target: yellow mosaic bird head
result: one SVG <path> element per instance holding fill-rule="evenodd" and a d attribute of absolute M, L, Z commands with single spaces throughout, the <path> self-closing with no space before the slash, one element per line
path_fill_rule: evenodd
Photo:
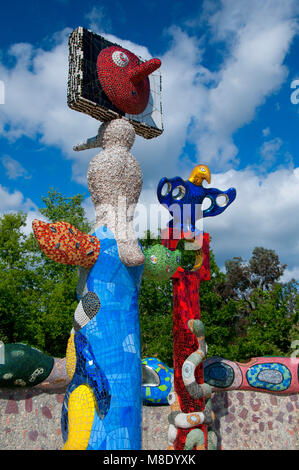
<path fill-rule="evenodd" d="M 204 180 L 206 180 L 210 185 L 211 179 L 211 174 L 209 169 L 207 165 L 197 165 L 192 171 L 188 180 L 192 183 L 197 186 L 202 186 L 203 179 Z"/>

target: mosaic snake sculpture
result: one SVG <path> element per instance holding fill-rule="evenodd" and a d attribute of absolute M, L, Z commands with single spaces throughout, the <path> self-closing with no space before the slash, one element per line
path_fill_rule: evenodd
<path fill-rule="evenodd" d="M 214 422 L 214 414 L 211 407 L 211 402 L 210 398 L 212 393 L 212 389 L 210 385 L 206 383 L 202 384 L 198 384 L 196 380 L 195 373 L 196 367 L 202 363 L 206 355 L 206 348 L 204 326 L 200 320 L 189 320 L 188 325 L 191 332 L 196 336 L 199 346 L 197 350 L 189 355 L 185 361 L 182 368 L 182 378 L 187 391 L 191 397 L 195 399 L 202 398 L 207 398 L 204 411 L 198 411 L 187 413 L 182 413 L 180 409 L 179 399 L 174 389 L 174 384 L 168 397 L 168 401 L 171 407 L 171 412 L 168 417 L 169 423 L 168 436 L 169 450 L 174 450 L 174 443 L 177 437 L 178 432 L 178 428 L 189 429 L 202 424 L 209 426 Z M 194 446 L 198 450 L 205 450 L 205 437 L 203 431 L 198 428 L 192 430 L 187 434 L 185 442 L 184 450 L 193 450 Z M 215 449 L 217 440 L 215 433 L 211 429 L 208 433 L 208 449 Z"/>

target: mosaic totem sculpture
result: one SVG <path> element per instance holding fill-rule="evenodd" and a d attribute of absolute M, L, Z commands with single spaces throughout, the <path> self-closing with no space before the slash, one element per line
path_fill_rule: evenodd
<path fill-rule="evenodd" d="M 74 315 L 74 330 L 69 341 L 66 360 L 71 381 L 67 390 L 62 412 L 62 431 L 65 442 L 64 449 L 113 449 L 140 448 L 141 402 L 138 398 L 141 389 L 140 342 L 138 311 L 138 292 L 142 274 L 144 257 L 136 240 L 128 239 L 123 240 L 110 230 L 115 222 L 112 212 L 103 214 L 101 209 L 109 204 L 117 208 L 118 194 L 128 194 L 131 203 L 137 202 L 141 188 L 142 178 L 138 163 L 127 151 L 134 141 L 135 131 L 128 121 L 116 120 L 102 126 L 101 133 L 104 150 L 91 161 L 88 174 L 88 181 L 97 216 L 97 227 L 92 235 L 81 234 L 76 228 L 64 223 L 48 224 L 38 221 L 33 222 L 34 233 L 44 253 L 57 262 L 80 265 L 79 283 L 77 291 L 80 301 Z M 129 216 L 123 229 L 132 235 L 132 220 Z M 112 167 L 118 179 L 114 180 L 109 172 Z M 118 149 L 115 143 L 119 137 L 123 145 Z M 110 155 L 110 143 L 113 142 L 113 154 Z"/>
<path fill-rule="evenodd" d="M 161 115 L 161 77 L 156 71 L 160 65 L 159 59 L 143 61 L 131 52 L 83 28 L 77 28 L 70 37 L 70 67 L 68 93 L 68 106 L 104 122 L 97 135 L 74 147 L 76 151 L 100 147 L 104 150 L 91 161 L 88 172 L 89 188 L 96 212 L 96 228 L 90 236 L 64 222 L 46 224 L 34 220 L 33 229 L 42 250 L 54 261 L 79 266 L 80 276 L 77 290 L 79 303 L 74 316 L 74 326 L 68 344 L 65 370 L 64 360 L 52 358 L 35 349 L 22 344 L 5 345 L 6 362 L 0 366 L 0 386 L 38 386 L 47 390 L 69 383 L 63 406 L 62 419 L 62 432 L 66 449 L 139 449 L 141 445 L 141 368 L 138 308 L 138 295 L 144 258 L 141 248 L 134 236 L 132 221 L 142 184 L 142 175 L 139 165 L 130 152 L 136 133 L 146 138 L 157 137 L 163 130 Z M 161 180 L 158 187 L 158 200 L 167 206 L 173 218 L 163 235 L 162 245 L 153 247 L 147 255 L 147 275 L 155 278 L 160 261 L 167 267 L 159 271 L 160 279 L 173 279 L 174 297 L 174 370 L 173 390 L 169 395 L 172 371 L 155 358 L 143 360 L 145 373 L 154 370 L 159 380 L 150 387 L 144 382 L 144 400 L 161 404 L 167 393 L 171 407 L 169 434 L 170 449 L 214 448 L 214 435 L 205 428 L 213 419 L 209 398 L 212 392 L 234 390 L 251 390 L 282 394 L 298 393 L 298 358 L 253 358 L 246 365 L 219 358 L 205 359 L 206 351 L 204 327 L 200 319 L 199 292 L 200 281 L 209 279 L 208 254 L 208 234 L 202 234 L 196 227 L 196 222 L 200 217 L 219 215 L 235 198 L 235 189 L 222 192 L 215 188 L 202 188 L 203 178 L 210 184 L 210 171 L 205 165 L 199 165 L 193 171 L 187 181 L 177 178 Z M 187 268 L 182 267 L 181 251 L 176 248 L 180 238 L 194 247 L 194 263 Z M 201 204 L 204 198 L 209 198 L 212 205 L 201 214 Z M 184 206 L 190 205 L 188 216 L 184 217 Z M 153 393 L 156 384 L 159 391 L 156 398 Z M 224 205 L 216 201 L 218 197 L 224 198 Z"/>
<path fill-rule="evenodd" d="M 87 177 L 89 188 L 96 215 L 96 226 L 92 235 L 86 235 L 65 223 L 47 224 L 35 220 L 33 224 L 34 233 L 44 253 L 57 262 L 79 265 L 79 282 L 77 290 L 79 303 L 74 315 L 74 326 L 68 345 L 66 360 L 67 369 L 70 379 L 62 409 L 62 434 L 65 442 L 64 449 L 92 449 L 96 450 L 141 449 L 141 428 L 142 382 L 138 304 L 138 294 L 143 270 L 144 256 L 140 245 L 134 234 L 133 222 L 134 212 L 142 187 L 142 174 L 139 164 L 130 152 L 135 139 L 135 131 L 147 138 L 155 137 L 161 133 L 161 116 L 155 107 L 160 97 L 160 88 L 151 85 L 149 76 L 162 65 L 159 59 L 143 61 L 131 52 L 82 28 L 77 28 L 70 37 L 70 66 L 68 96 L 69 106 L 106 122 L 102 124 L 96 136 L 77 146 L 73 150 L 101 147 L 102 151 L 90 161 Z"/>
<path fill-rule="evenodd" d="M 198 229 L 195 225 L 201 217 L 220 215 L 232 202 L 236 196 L 235 188 L 231 188 L 227 191 L 221 191 L 215 188 L 203 188 L 202 183 L 205 178 L 209 184 L 211 176 L 209 169 L 206 165 L 198 165 L 192 172 L 187 182 L 178 177 L 172 179 L 162 178 L 158 186 L 157 193 L 160 203 L 167 207 L 172 217 L 167 229 L 162 232 L 162 243 L 171 250 L 176 249 L 179 240 L 184 240 L 186 248 L 194 252 L 195 258 L 193 266 L 188 269 L 179 268 L 172 278 L 173 284 L 173 328 L 174 370 L 173 387 L 169 397 L 171 412 L 169 416 L 169 431 L 168 435 L 169 449 L 184 450 L 215 448 L 215 437 L 213 432 L 208 430 L 213 420 L 210 397 L 212 392 L 210 385 L 204 382 L 203 371 L 203 363 L 206 353 L 205 335 L 200 313 L 199 292 L 200 281 L 209 280 L 209 236 Z M 210 207 L 202 212 L 201 207 L 204 198 L 209 198 L 211 202 Z M 225 203 L 220 205 L 219 198 L 224 198 Z"/>
<path fill-rule="evenodd" d="M 203 216 L 220 214 L 235 199 L 236 193 L 233 187 L 224 193 L 214 188 L 202 188 L 203 178 L 210 182 L 210 171 L 205 165 L 199 165 L 192 172 L 187 183 L 178 177 L 172 179 L 162 178 L 158 186 L 158 200 L 167 207 L 173 217 L 167 229 L 162 232 L 162 243 L 176 254 L 179 239 L 186 239 L 185 243 L 194 245 L 194 263 L 186 269 L 182 269 L 183 263 L 172 276 L 174 313 L 173 329 L 174 345 L 174 371 L 166 367 L 158 359 L 150 358 L 142 360 L 147 370 L 148 384 L 152 376 L 150 387 L 145 383 L 143 394 L 145 402 L 163 403 L 169 390 L 169 382 L 172 381 L 172 389 L 168 395 L 168 400 L 171 407 L 169 433 L 168 432 L 169 449 L 216 449 L 216 436 L 209 428 L 213 420 L 210 398 L 213 392 L 235 390 L 248 390 L 280 394 L 285 395 L 299 392 L 298 372 L 299 358 L 270 357 L 254 358 L 243 364 L 215 357 L 205 360 L 206 350 L 204 326 L 200 319 L 199 288 L 200 281 L 209 280 L 208 234 L 201 234 L 196 227 L 196 222 L 201 214 L 201 207 L 196 207 L 196 203 L 202 203 L 205 196 L 211 199 L 211 206 L 203 212 Z M 216 201 L 221 196 L 225 203 L 220 206 Z M 186 215 L 184 211 L 184 204 L 190 204 Z M 159 386 L 163 379 L 164 389 Z"/>

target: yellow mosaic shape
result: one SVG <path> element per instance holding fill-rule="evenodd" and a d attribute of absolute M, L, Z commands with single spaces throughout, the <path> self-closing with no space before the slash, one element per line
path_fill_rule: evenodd
<path fill-rule="evenodd" d="M 80 385 L 70 395 L 68 403 L 68 438 L 62 450 L 86 450 L 88 445 L 91 431 L 96 410 L 96 402 L 94 394 L 91 388 L 87 385 Z"/>
<path fill-rule="evenodd" d="M 74 334 L 71 334 L 68 341 L 66 353 L 66 364 L 67 374 L 70 380 L 71 380 L 75 372 L 76 364 L 76 353 L 74 339 Z"/>

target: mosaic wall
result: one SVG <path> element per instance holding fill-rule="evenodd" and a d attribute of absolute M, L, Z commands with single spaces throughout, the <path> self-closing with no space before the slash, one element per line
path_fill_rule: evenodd
<path fill-rule="evenodd" d="M 230 450 L 271 450 L 299 450 L 299 395 L 280 396 L 254 392 L 231 391 L 217 393 L 212 398 L 212 406 L 215 414 L 214 429 L 217 435 L 217 444 L 219 449 Z M 64 398 L 65 388 L 56 388 L 50 393 L 45 393 L 39 388 L 27 389 L 21 388 L 13 389 L 0 389 L 0 449 L 5 450 L 57 450 L 62 448 L 63 444 L 61 429 L 61 414 Z M 167 437 L 169 406 L 144 406 L 142 422 L 142 448 L 146 450 L 165 450 L 167 446 Z"/>

